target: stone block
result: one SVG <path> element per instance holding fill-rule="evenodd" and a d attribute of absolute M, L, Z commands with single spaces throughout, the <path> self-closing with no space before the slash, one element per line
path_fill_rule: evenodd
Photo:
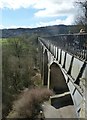
<path fill-rule="evenodd" d="M 67 53 L 66 55 L 65 68 L 68 73 L 71 63 L 72 57 L 71 55 Z"/>
<path fill-rule="evenodd" d="M 63 67 L 65 58 L 65 53 L 66 52 L 62 51 L 61 58 L 61 64 Z"/>
<path fill-rule="evenodd" d="M 58 49 L 58 63 L 60 61 L 61 55 L 61 49 Z"/>
<path fill-rule="evenodd" d="M 75 87 L 73 83 L 69 80 L 68 85 L 69 90 L 70 90 L 72 96 L 74 89 L 75 91 Z"/>
<path fill-rule="evenodd" d="M 71 71 L 71 75 L 74 80 L 76 80 L 79 74 L 82 67 L 84 63 L 85 62 L 78 60 L 80 59 L 74 58 Z"/>
<path fill-rule="evenodd" d="M 79 107 L 77 106 L 80 106 L 83 99 L 82 95 L 80 94 L 78 90 L 76 90 L 73 96 L 76 109 L 77 108 Z"/>

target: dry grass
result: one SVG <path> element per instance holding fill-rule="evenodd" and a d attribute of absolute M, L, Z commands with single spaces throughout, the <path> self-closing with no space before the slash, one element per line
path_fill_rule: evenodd
<path fill-rule="evenodd" d="M 24 90 L 20 96 L 19 96 L 18 100 L 14 102 L 13 109 L 8 116 L 8 118 L 33 118 L 31 119 L 37 118 L 37 117 L 39 114 L 41 108 L 41 104 L 45 101 L 47 101 L 52 94 L 53 96 L 53 92 L 52 91 L 47 89 L 48 88 L 33 88 L 35 89 L 30 89 L 29 91 L 29 89 L 25 91 Z"/>

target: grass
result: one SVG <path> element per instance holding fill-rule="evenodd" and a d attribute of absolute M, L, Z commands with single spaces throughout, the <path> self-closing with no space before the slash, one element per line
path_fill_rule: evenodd
<path fill-rule="evenodd" d="M 0 38 L 0 44 L 2 44 L 3 45 L 8 43 L 8 39 L 6 38 Z"/>

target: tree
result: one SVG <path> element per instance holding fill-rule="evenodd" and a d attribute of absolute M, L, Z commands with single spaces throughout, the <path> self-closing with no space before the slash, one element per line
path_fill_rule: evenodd
<path fill-rule="evenodd" d="M 76 4 L 77 5 L 78 5 L 80 9 L 81 9 L 79 14 L 77 15 L 76 20 L 76 24 L 81 25 L 85 28 L 85 31 L 87 31 L 87 0 L 82 0 L 84 1 L 79 0 L 81 1 L 77 1 Z"/>
<path fill-rule="evenodd" d="M 38 62 L 37 40 L 37 36 L 33 35 L 34 36 L 28 36 L 24 35 L 19 37 L 9 38 L 3 39 L 2 50 L 2 60 L 3 58 L 2 65 L 2 95 L 3 93 L 2 100 L 2 111 L 3 117 L 7 116 L 8 113 L 11 109 L 13 100 L 16 99 L 16 95 L 20 93 L 24 88 L 29 88 L 34 86 L 34 81 L 31 79 L 36 75 L 36 71 L 33 69 L 35 68 L 39 69 L 38 68 L 37 64 Z"/>
<path fill-rule="evenodd" d="M 7 118 L 10 118 L 8 119 L 12 118 L 16 119 L 17 118 L 28 118 L 26 119 L 30 118 L 32 120 L 38 120 L 40 116 L 40 111 L 43 111 L 42 105 L 44 101 L 48 101 L 51 95 L 52 96 L 54 94 L 53 91 L 50 90 L 46 88 L 38 88 L 36 87 L 32 89 L 26 89 L 20 94 L 18 98 L 14 103 L 12 108 L 12 112 L 11 110 Z"/>

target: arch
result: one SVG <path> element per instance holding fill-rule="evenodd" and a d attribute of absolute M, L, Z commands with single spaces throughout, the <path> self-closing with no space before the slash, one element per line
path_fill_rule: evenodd
<path fill-rule="evenodd" d="M 43 70 L 44 68 L 43 73 L 44 71 L 43 76 L 43 85 L 47 85 L 48 83 L 48 59 L 47 50 L 45 49 L 44 55 L 44 59 L 43 64 L 44 62 L 43 66 Z"/>
<path fill-rule="evenodd" d="M 66 82 L 65 78 L 59 66 L 57 65 L 59 64 L 53 63 L 52 63 L 50 67 L 50 88 L 54 90 L 53 91 L 57 94 L 60 94 L 66 92 L 70 91 L 69 90 L 67 85 Z"/>
<path fill-rule="evenodd" d="M 72 109 L 74 112 L 75 114 L 74 107 L 74 106 L 72 98 L 67 84 L 66 83 L 65 77 L 64 76 L 60 68 L 57 63 L 52 63 L 50 67 L 50 89 L 54 89 L 52 90 L 54 91 L 56 95 L 54 95 L 51 99 L 51 105 L 55 107 L 57 109 L 64 107 L 73 106 L 69 109 Z"/>

